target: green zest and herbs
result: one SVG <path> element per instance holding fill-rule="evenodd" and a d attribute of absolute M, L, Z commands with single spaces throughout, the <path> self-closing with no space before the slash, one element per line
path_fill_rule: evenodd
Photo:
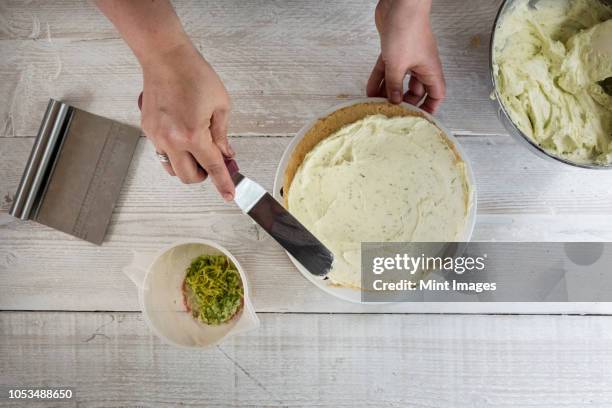
<path fill-rule="evenodd" d="M 184 292 L 186 305 L 196 319 L 206 324 L 213 325 L 218 325 L 228 321 L 234 316 L 241 306 L 243 297 L 243 289 L 240 275 L 233 263 L 225 255 L 201 255 L 193 260 L 187 270 L 184 285 Z"/>

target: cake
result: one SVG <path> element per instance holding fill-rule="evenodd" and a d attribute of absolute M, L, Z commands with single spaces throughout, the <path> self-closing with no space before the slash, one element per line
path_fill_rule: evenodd
<path fill-rule="evenodd" d="M 335 259 L 333 267 L 328 276 L 333 284 L 346 287 L 361 288 L 361 242 L 402 242 L 406 241 L 433 242 L 461 241 L 464 237 L 471 203 L 470 187 L 464 162 L 452 143 L 444 132 L 422 114 L 403 107 L 382 102 L 368 102 L 345 107 L 317 121 L 305 134 L 292 153 L 286 169 L 283 190 L 285 207 L 332 251 Z"/>

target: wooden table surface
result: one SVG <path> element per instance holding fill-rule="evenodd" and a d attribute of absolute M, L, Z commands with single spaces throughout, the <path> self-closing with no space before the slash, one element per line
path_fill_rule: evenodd
<path fill-rule="evenodd" d="M 7 214 L 49 97 L 59 98 L 83 109 L 136 126 L 140 121 L 135 99 L 143 85 L 139 65 L 110 23 L 88 1 L 0 1 L 0 319 L 0 386 L 73 386 L 79 406 L 133 405 L 162 406 L 186 405 L 317 406 L 444 406 L 612 406 L 612 316 L 418 314 L 404 304 L 373 308 L 340 301 L 318 290 L 301 276 L 275 242 L 232 205 L 223 204 L 209 184 L 185 186 L 165 174 L 154 157 L 151 145 L 142 137 L 114 214 L 105 243 L 100 248 L 31 222 L 19 222 Z M 244 172 L 270 189 L 280 156 L 296 131 L 314 115 L 345 100 L 363 96 L 369 72 L 379 50 L 373 20 L 374 2 L 335 0 L 324 2 L 256 0 L 174 2 L 188 33 L 225 82 L 232 99 L 231 140 Z M 512 140 L 500 124 L 489 96 L 488 37 L 500 0 L 434 0 L 432 18 L 448 83 L 448 98 L 438 116 L 459 139 L 473 165 L 478 192 L 478 215 L 474 239 L 504 241 L 612 241 L 612 173 L 567 168 L 538 158 Z M 261 329 L 232 338 L 212 350 L 190 352 L 165 345 L 151 334 L 139 313 L 136 288 L 122 271 L 134 252 L 152 253 L 173 241 L 191 238 L 212 239 L 231 249 L 248 272 Z M 13 402 L 0 399 L 0 407 Z"/>

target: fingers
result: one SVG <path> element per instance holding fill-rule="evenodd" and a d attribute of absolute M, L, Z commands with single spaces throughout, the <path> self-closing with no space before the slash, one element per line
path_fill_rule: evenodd
<path fill-rule="evenodd" d="M 422 101 L 421 108 L 428 112 L 433 114 L 440 105 L 445 97 L 446 90 L 444 78 L 441 65 L 439 58 L 434 64 L 430 64 L 426 67 L 412 66 L 405 67 L 391 62 L 385 62 L 380 54 L 367 81 L 366 92 L 368 97 L 374 97 L 376 96 L 388 98 L 390 102 L 398 104 L 403 101 L 415 105 Z M 403 95 L 403 82 L 405 75 L 412 71 L 407 92 Z"/>
<path fill-rule="evenodd" d="M 219 192 L 226 201 L 231 201 L 234 197 L 234 184 L 225 165 L 222 152 L 212 140 L 212 135 L 204 135 L 200 139 L 200 144 L 191 151 L 195 158 L 211 177 L 213 183 Z"/>
<path fill-rule="evenodd" d="M 442 99 L 436 99 L 429 96 L 425 99 L 425 100 L 421 106 L 421 110 L 422 109 L 431 114 L 435 113 L 435 112 L 441 104 L 442 103 Z"/>
<path fill-rule="evenodd" d="M 385 80 L 383 79 L 380 86 L 379 92 L 379 96 L 383 98 L 387 98 L 386 85 Z"/>
<path fill-rule="evenodd" d="M 444 82 L 442 79 L 442 83 L 437 85 L 431 86 L 426 86 L 427 96 L 421 107 L 423 109 L 429 113 L 434 113 L 441 104 L 445 96 L 445 89 Z"/>
<path fill-rule="evenodd" d="M 226 201 L 233 200 L 235 191 L 233 182 L 230 176 L 224 161 L 224 157 L 233 157 L 235 153 L 229 145 L 227 138 L 227 116 L 214 115 L 212 120 L 211 127 L 198 134 L 194 133 L 191 137 L 185 137 L 183 142 L 177 143 L 160 142 L 160 147 L 155 147 L 158 153 L 166 152 L 170 163 L 161 162 L 162 167 L 172 176 L 177 176 L 184 183 L 198 183 L 203 181 L 210 175 L 214 185 Z M 211 134 L 213 128 L 215 133 L 215 140 Z"/>
<path fill-rule="evenodd" d="M 389 65 L 385 65 L 385 72 L 381 83 L 382 87 L 375 95 L 387 97 L 393 103 L 399 103 L 403 100 L 409 104 L 416 105 L 422 100 L 421 108 L 429 113 L 434 113 L 440 105 L 445 97 L 446 91 L 444 77 L 442 71 L 441 66 L 434 67 L 426 70 L 415 68 L 411 75 L 407 92 L 402 97 L 401 93 L 398 101 L 398 92 L 402 92 L 402 84 L 405 74 L 409 69 L 389 68 Z M 368 83 L 368 96 L 375 96 L 370 94 L 370 80 Z M 422 71 L 426 71 L 426 74 L 421 74 Z"/>
<path fill-rule="evenodd" d="M 168 155 L 164 152 L 164 150 L 159 148 L 155 148 L 156 153 L 156 157 L 157 157 L 160 163 L 160 164 L 169 175 L 175 177 L 173 176 L 177 176 L 172 168 Z M 159 156 L 165 156 L 164 159 L 163 159 Z M 140 99 L 139 102 L 140 104 Z"/>
<path fill-rule="evenodd" d="M 401 103 L 403 94 L 403 80 L 406 74 L 407 70 L 406 68 L 393 62 L 389 62 L 385 64 L 385 76 L 386 90 L 387 96 L 390 102 L 397 104 Z"/>
<path fill-rule="evenodd" d="M 169 151 L 168 155 L 172 169 L 182 182 L 188 184 L 201 182 L 206 179 L 206 172 L 199 166 L 193 156 L 188 152 Z"/>
<path fill-rule="evenodd" d="M 426 92 L 424 86 L 418 79 L 415 75 L 411 75 L 409 83 L 409 87 L 408 91 L 404 95 L 403 100 L 408 103 L 416 106 L 422 99 Z"/>
<path fill-rule="evenodd" d="M 418 74 L 418 78 L 423 85 L 424 85 L 427 96 L 421 107 L 421 108 L 430 113 L 434 113 L 435 111 L 440 105 L 445 97 L 446 89 L 444 77 L 439 59 L 435 65 L 435 66 L 428 68 L 425 72 Z"/>
<path fill-rule="evenodd" d="M 171 163 L 161 162 L 160 163 L 162 166 L 170 176 L 176 176 L 176 174 L 173 169 Z M 158 153 L 162 153 L 160 152 L 158 151 Z"/>
<path fill-rule="evenodd" d="M 402 83 L 406 73 L 406 70 L 395 64 L 386 64 L 380 54 L 368 80 L 366 90 L 367 96 L 372 97 L 379 96 L 388 98 L 393 103 L 400 103 L 402 100 Z"/>
<path fill-rule="evenodd" d="M 372 97 L 381 96 L 380 89 L 381 91 L 381 84 L 385 76 L 385 72 L 384 63 L 381 55 L 379 55 L 367 83 L 366 89 L 366 93 L 368 97 Z"/>
<path fill-rule="evenodd" d="M 221 151 L 225 157 L 231 158 L 236 154 L 231 147 L 228 140 L 227 135 L 227 131 L 229 115 L 228 111 L 224 110 L 217 110 L 213 115 L 211 119 L 210 131 L 213 141 Z"/>

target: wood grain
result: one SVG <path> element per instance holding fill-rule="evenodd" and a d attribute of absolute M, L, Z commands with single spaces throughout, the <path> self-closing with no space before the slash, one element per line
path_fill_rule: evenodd
<path fill-rule="evenodd" d="M 204 405 L 208 406 L 363 407 L 469 407 L 482 406 L 511 407 L 559 407 L 608 406 L 612 404 L 612 372 L 608 369 L 612 364 L 612 317 L 359 315 L 262 315 L 262 326 L 256 331 L 229 339 L 216 348 L 194 352 L 164 345 L 150 333 L 139 313 L 14 313 L 2 312 L 0 318 L 0 383 L 36 386 L 49 384 L 73 387 L 77 396 L 74 405 L 87 407 L 139 405 L 150 406 Z M 1 399 L 0 406 L 13 406 L 9 400 Z"/>
<path fill-rule="evenodd" d="M 564 222 L 564 214 L 600 214 L 612 215 L 612 189 L 608 188 L 612 183 L 612 172 L 579 169 L 542 160 L 511 139 L 503 136 L 491 137 L 460 137 L 461 143 L 472 166 L 476 181 L 479 214 L 538 214 L 557 215 L 560 223 Z M 158 163 L 151 145 L 143 137 L 138 146 L 115 212 L 160 214 L 173 213 L 197 213 L 238 211 L 235 207 L 227 205 L 220 199 L 210 183 L 194 185 L 182 185 L 178 179 L 168 177 Z M 272 189 L 276 169 L 283 153 L 291 139 L 286 137 L 259 137 L 255 138 L 233 137 L 231 142 L 237 153 L 237 160 L 244 174 L 259 182 L 268 190 Z M 2 138 L 0 142 L 0 157 L 7 158 L 0 161 L 0 211 L 7 211 L 19 181 L 33 142 L 32 138 Z"/>
<path fill-rule="evenodd" d="M 112 220 L 105 245 L 97 247 L 31 222 L 20 222 L 5 214 L 0 215 L 0 287 L 5 288 L 0 299 L 0 310 L 138 310 L 136 290 L 121 269 L 130 262 L 133 250 L 152 254 L 162 247 L 178 240 L 193 238 L 205 238 L 221 243 L 234 253 L 247 270 L 254 290 L 254 303 L 258 311 L 287 312 L 432 312 L 449 310 L 471 312 L 510 312 L 516 310 L 507 305 L 487 305 L 485 309 L 470 306 L 466 309 L 406 304 L 380 308 L 348 304 L 322 293 L 301 276 L 278 245 L 232 205 L 223 204 L 209 184 L 186 186 L 167 176 L 158 165 L 149 142 L 142 138 Z M 523 241 L 612 241 L 612 191 L 605 186 L 612 184 L 612 174 L 574 169 L 541 160 L 507 138 L 501 137 L 462 137 L 461 142 L 473 164 L 479 193 L 477 225 L 474 234 L 474 240 Z M 244 172 L 271 190 L 276 165 L 290 138 L 239 138 L 231 138 Z M 2 138 L 0 142 L 0 167 L 0 197 L 4 197 L 1 212 L 7 211 L 33 140 L 29 138 Z M 607 308 L 595 309 L 566 306 L 565 312 L 607 312 Z M 554 307 L 543 306 L 530 311 L 535 312 L 560 311 Z"/>
<path fill-rule="evenodd" d="M 234 106 L 230 129 L 231 134 L 287 135 L 294 133 L 316 114 L 348 98 L 364 96 L 366 82 L 379 50 L 379 42 L 373 21 L 374 2 L 360 3 L 359 7 L 349 0 L 338 0 L 316 4 L 300 1 L 278 2 L 270 0 L 231 1 L 220 3 L 210 0 L 201 2 L 176 1 L 176 8 L 194 42 L 216 69 L 228 88 Z M 7 101 L 0 106 L 0 136 L 28 136 L 35 134 L 49 97 L 64 99 L 78 107 L 134 125 L 139 124 L 139 113 L 134 101 L 142 88 L 140 69 L 134 57 L 110 24 L 91 4 L 74 0 L 53 2 L 5 2 L 1 3 L 0 36 L 0 97 Z M 453 132 L 468 134 L 506 134 L 497 119 L 493 104 L 489 101 L 488 38 L 499 1 L 482 0 L 466 2 L 459 8 L 454 0 L 439 0 L 434 3 L 432 18 L 448 83 L 447 101 L 438 116 Z"/>
<path fill-rule="evenodd" d="M 598 307 L 568 304 L 560 306 L 544 304 L 528 307 L 506 304 L 467 305 L 463 308 L 455 304 L 435 306 L 431 304 L 357 305 L 338 300 L 322 292 L 303 277 L 292 264 L 282 249 L 247 217 L 240 214 L 116 214 L 112 222 L 109 239 L 101 248 L 34 223 L 10 222 L 2 226 L 2 238 L 0 242 L 0 285 L 3 289 L 0 299 L 0 310 L 139 310 L 136 288 L 121 270 L 131 262 L 134 251 L 152 256 L 160 249 L 173 243 L 191 238 L 214 240 L 230 250 L 244 267 L 249 277 L 254 305 L 257 311 L 276 312 L 423 312 L 509 313 L 519 311 L 530 313 L 564 312 L 569 313 L 610 313 L 610 307 L 605 305 Z M 553 234 L 558 238 L 568 240 L 590 240 L 611 234 L 609 217 L 587 216 L 569 220 L 560 230 L 551 230 L 550 225 L 555 225 L 557 218 L 488 216 L 476 228 L 474 239 L 516 240 L 515 236 L 543 239 Z M 540 235 L 531 235 L 531 231 L 540 231 Z"/>
<path fill-rule="evenodd" d="M 550 316 L 414 315 L 397 313 L 516 313 L 514 304 L 400 304 L 377 306 L 348 304 L 321 292 L 301 276 L 278 245 L 235 208 L 221 202 L 209 184 L 184 186 L 161 171 L 149 143 L 141 140 L 103 246 L 97 247 L 35 223 L 15 221 L 7 213 L 49 96 L 62 99 L 81 108 L 136 126 L 140 120 L 135 98 L 143 87 L 139 65 L 110 23 L 88 1 L 0 0 L 0 157 L 0 310 L 31 310 L 0 313 L 0 384 L 19 386 L 73 386 L 78 399 L 62 406 L 197 406 L 386 407 L 487 406 L 572 407 L 612 405 L 612 356 L 612 316 Z M 176 9 L 193 41 L 222 77 L 233 99 L 232 138 L 243 172 L 271 189 L 277 164 L 290 138 L 253 136 L 290 136 L 315 115 L 344 100 L 363 96 L 365 84 L 380 47 L 372 19 L 375 2 L 336 0 L 324 2 L 257 0 L 200 1 L 175 0 Z M 489 99 L 488 37 L 500 0 L 435 0 L 432 15 L 448 86 L 448 98 L 438 116 L 460 138 L 475 171 L 480 200 L 474 240 L 611 241 L 612 233 L 612 174 L 567 168 L 542 161 L 508 138 Z M 173 241 L 192 237 L 213 239 L 231 250 L 248 272 L 261 329 L 229 340 L 216 348 L 194 352 L 165 346 L 148 330 L 139 312 L 87 312 L 92 311 L 138 311 L 137 289 L 122 271 L 135 251 L 151 254 Z M 524 312 L 612 313 L 611 305 L 543 304 L 523 306 Z M 15 406 L 12 400 L 0 399 L 0 406 Z"/>

